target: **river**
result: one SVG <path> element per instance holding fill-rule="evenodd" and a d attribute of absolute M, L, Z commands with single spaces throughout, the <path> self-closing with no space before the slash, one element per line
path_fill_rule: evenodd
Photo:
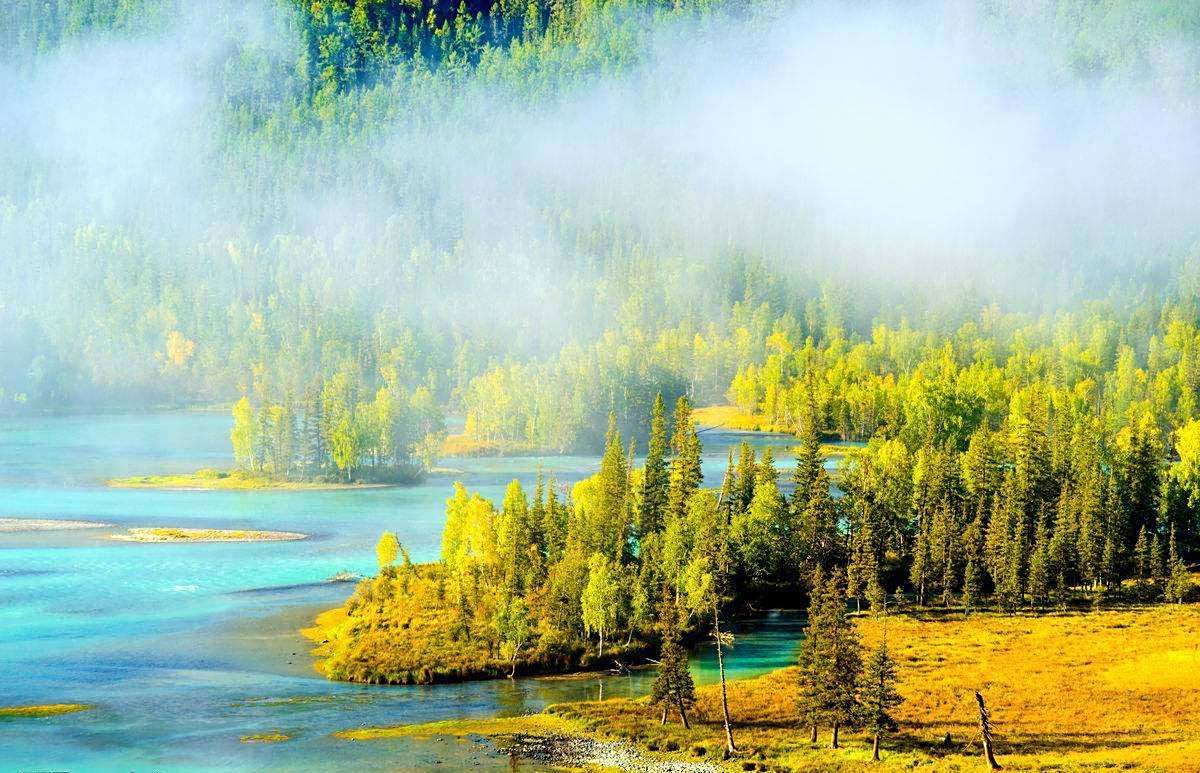
<path fill-rule="evenodd" d="M 126 490 L 105 488 L 106 478 L 231 466 L 227 413 L 167 412 L 143 414 L 44 417 L 0 420 L 0 518 L 44 518 L 100 521 L 110 529 L 0 534 L 0 705 L 76 702 L 95 705 L 92 711 L 40 719 L 0 719 L 0 758 L 10 769 L 149 771 L 212 769 L 368 770 L 509 769 L 511 761 L 479 743 L 448 739 L 351 742 L 334 739 L 331 732 L 351 727 L 527 713 L 555 701 L 644 694 L 651 674 L 598 678 L 521 679 L 418 687 L 361 686 L 329 682 L 315 673 L 298 630 L 316 611 L 340 604 L 354 586 L 327 580 L 339 572 L 368 573 L 374 569 L 374 544 L 382 530 L 393 530 L 418 562 L 437 558 L 445 501 L 455 478 L 499 503 L 506 483 L 516 476 L 530 489 L 538 468 L 568 484 L 598 470 L 598 456 L 568 456 L 444 459 L 455 475 L 435 475 L 415 487 L 327 491 L 247 492 Z M 793 656 L 800 623 L 794 614 L 774 613 L 744 630 L 729 661 L 731 676 L 749 676 L 787 664 Z M 297 531 L 312 535 L 304 541 L 267 543 L 146 544 L 111 541 L 103 536 L 130 526 L 183 526 Z M 791 461 L 788 436 L 712 431 L 703 433 L 705 481 L 719 485 L 728 446 L 745 440 L 774 448 L 782 468 Z M 274 744 L 242 743 L 241 736 L 278 730 L 292 734 L 292 740 Z M 692 663 L 700 682 L 713 680 L 713 654 L 702 649 Z"/>

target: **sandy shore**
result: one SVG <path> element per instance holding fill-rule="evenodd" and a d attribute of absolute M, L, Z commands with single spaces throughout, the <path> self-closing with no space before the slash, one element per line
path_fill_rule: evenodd
<path fill-rule="evenodd" d="M 96 522 L 72 520 L 46 519 L 0 518 L 0 533 L 50 531 L 103 528 L 110 526 L 110 524 Z"/>
<path fill-rule="evenodd" d="M 249 530 L 229 530 L 186 528 L 129 528 L 126 533 L 110 535 L 110 539 L 123 541 L 142 542 L 238 542 L 285 541 L 306 539 L 308 535 L 298 533 Z"/>

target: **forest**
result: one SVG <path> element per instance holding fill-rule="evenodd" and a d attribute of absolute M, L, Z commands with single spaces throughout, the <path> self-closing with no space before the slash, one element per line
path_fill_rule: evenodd
<path fill-rule="evenodd" d="M 22 705 L 0 707 L 15 722 L 99 709 L 65 741 L 73 768 L 110 764 L 136 748 L 146 768 L 209 764 L 218 744 L 236 764 L 370 766 L 336 742 L 422 733 L 370 726 L 400 705 L 414 717 L 463 719 L 463 693 L 417 689 L 335 691 L 326 679 L 388 686 L 585 673 L 597 680 L 652 672 L 643 695 L 564 705 L 529 696 L 529 715 L 510 720 L 512 692 L 480 701 L 498 727 L 607 744 L 656 762 L 687 755 L 744 770 L 840 768 L 873 762 L 952 769 L 977 752 L 996 770 L 993 715 L 1016 766 L 1194 768 L 1200 490 L 1200 4 L 1191 0 L 967 0 L 958 3 L 827 0 L 6 0 L 0 21 L 0 398 L 0 482 L 18 527 L 52 532 L 21 542 L 9 574 L 35 602 L 13 610 Z M 296 537 L 245 545 L 196 540 L 166 562 L 135 551 L 179 548 L 58 532 L 112 524 L 24 516 L 93 510 L 98 514 L 129 529 Z M 742 637 L 772 609 L 801 618 L 784 666 L 748 679 L 726 679 Z M 346 600 L 307 628 L 319 674 L 299 682 L 293 621 L 274 653 L 222 651 L 229 617 L 258 636 L 335 595 Z M 107 492 L 100 477 L 228 456 L 230 469 L 106 479 L 111 486 L 189 491 Z M 109 587 L 116 612 L 80 617 L 68 584 Z M 709 436 L 770 431 L 779 456 L 757 434 L 705 458 Z M 14 743 L 28 757 L 46 738 L 15 724 Z M 178 725 L 139 714 L 158 705 L 187 707 Z M 209 448 L 210 411 L 230 422 Z M 49 552 L 81 548 L 67 573 Z M 712 684 L 702 684 L 699 654 L 715 661 Z M 415 744 L 404 763 L 444 754 Z M 151 632 L 129 646 L 130 624 Z"/>
<path fill-rule="evenodd" d="M 997 367 L 1021 347 L 1057 351 L 1069 335 L 1099 370 L 1142 369 L 1152 392 L 1179 349 L 1166 342 L 1171 322 L 1192 325 L 1188 196 L 1177 195 L 1187 177 L 1188 155 L 1152 156 L 1126 194 L 1109 185 L 1091 207 L 1110 212 L 1098 221 L 1063 213 L 1079 192 L 1059 187 L 1009 229 L 987 208 L 960 213 L 992 239 L 918 221 L 926 241 L 857 220 L 807 187 L 766 174 L 761 158 L 733 156 L 753 170 L 748 188 L 722 160 L 736 149 L 714 132 L 692 148 L 669 127 L 697 119 L 697 103 L 663 99 L 662 83 L 699 88 L 685 41 L 703 37 L 732 60 L 754 45 L 778 53 L 795 41 L 768 33 L 808 7 L 745 3 L 432 3 L 355 2 L 211 4 L 202 11 L 176 0 L 103 0 L 85 3 L 14 3 L 0 22 L 10 99 L 0 192 L 1 411 L 19 412 L 146 405 L 231 405 L 245 395 L 256 410 L 301 398 L 346 371 L 362 393 L 424 390 L 443 412 L 466 416 L 468 436 L 491 447 L 599 451 L 610 412 L 626 436 L 637 429 L 657 392 L 702 404 L 723 402 L 731 380 L 738 404 L 761 400 L 771 420 L 795 424 L 769 384 L 794 349 L 847 350 L 874 341 L 879 324 L 913 339 L 954 339 L 959 366 L 974 364 L 966 339 L 994 342 Z M 930 24 L 962 28 L 960 46 L 986 33 L 1012 62 L 984 73 L 1001 89 L 1028 77 L 1112 107 L 1096 119 L 1123 120 L 1127 102 L 1151 98 L 1170 117 L 1188 115 L 1196 89 L 1165 40 L 1186 39 L 1200 24 L 1191 3 L 1135 4 L 1062 0 L 1040 6 L 987 1 L 961 14 L 925 7 L 891 18 L 900 39 Z M 829 172 L 781 136 L 766 134 L 767 150 L 817 175 Z M 869 438 L 874 428 L 828 413 L 842 435 Z M 619 132 L 632 110 L 652 127 L 646 137 Z M 611 83 L 619 84 L 609 122 L 595 116 Z M 1177 124 L 1161 126 L 1164 154 L 1176 151 Z M 614 155 L 571 139 L 577 134 L 616 146 Z M 794 218 L 797 196 L 811 204 L 811 217 Z M 1034 56 L 1039 43 L 1053 43 L 1054 58 Z M 97 60 L 95 39 L 118 41 Z M 1175 321 L 1162 318 L 1163 303 L 1176 303 Z M 110 106 L 81 94 L 119 95 Z M 859 261 L 880 268 L 874 273 L 848 270 Z M 641 171 L 661 154 L 657 178 Z M 755 195 L 759 182 L 778 195 Z M 763 131 L 751 114 L 746 130 Z"/>

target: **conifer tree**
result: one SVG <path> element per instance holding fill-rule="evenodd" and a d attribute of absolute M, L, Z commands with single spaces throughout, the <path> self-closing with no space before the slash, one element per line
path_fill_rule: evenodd
<path fill-rule="evenodd" d="M 880 736 L 885 733 L 895 732 L 899 727 L 891 714 L 892 709 L 904 701 L 896 690 L 897 674 L 896 665 L 888 650 L 885 636 L 867 660 L 862 677 L 862 702 L 864 724 L 867 730 L 872 733 L 872 760 L 879 761 Z"/>
<path fill-rule="evenodd" d="M 1041 606 L 1048 598 L 1051 580 L 1050 551 L 1050 541 L 1048 517 L 1043 507 L 1039 519 L 1032 553 L 1030 557 L 1028 573 L 1028 590 L 1030 598 L 1031 607 Z"/>
<path fill-rule="evenodd" d="M 818 727 L 824 720 L 819 669 L 820 660 L 826 647 L 824 639 L 828 628 L 822 616 L 825 612 L 824 602 L 826 581 L 823 568 L 818 567 L 809 583 L 808 623 L 798 651 L 797 700 L 797 711 L 801 721 L 810 727 L 810 742 L 817 742 Z"/>
<path fill-rule="evenodd" d="M 644 467 L 638 517 L 638 536 L 640 541 L 650 534 L 660 531 L 663 526 L 668 497 L 669 474 L 666 456 L 668 451 L 667 424 L 662 393 L 657 393 L 651 415 L 649 439 Z"/>
<path fill-rule="evenodd" d="M 828 722 L 832 728 L 831 748 L 838 748 L 840 728 L 856 726 L 860 718 L 859 675 L 862 666 L 861 647 L 853 623 L 847 618 L 844 590 L 836 575 L 827 580 L 819 568 L 812 579 L 813 592 L 810 597 L 809 618 L 806 636 L 801 646 L 798 709 L 803 720 L 809 723 L 815 741 L 815 726 L 821 722 Z"/>
<path fill-rule="evenodd" d="M 691 418 L 691 406 L 685 396 L 680 396 L 676 405 L 674 417 L 674 431 L 672 437 L 672 450 L 674 455 L 669 468 L 667 517 L 682 518 L 686 515 L 688 504 L 692 494 L 698 489 L 702 479 L 700 442 Z"/>
<path fill-rule="evenodd" d="M 662 640 L 659 670 L 652 687 L 651 703 L 662 707 L 661 724 L 665 724 L 669 708 L 674 707 L 679 713 L 681 722 L 685 728 L 689 727 L 687 712 L 695 702 L 695 687 L 688 665 L 688 655 L 681 643 L 680 629 L 680 609 L 669 595 L 662 605 Z"/>
<path fill-rule="evenodd" d="M 982 572 L 975 557 L 972 555 L 968 557 L 964 573 L 963 600 L 964 614 L 968 615 L 979 603 L 982 596 Z"/>
<path fill-rule="evenodd" d="M 1169 541 L 1169 554 L 1168 558 L 1169 566 L 1165 592 L 1165 597 L 1168 602 L 1182 603 L 1187 597 L 1191 589 L 1191 577 L 1178 551 L 1175 526 L 1172 524 Z"/>
<path fill-rule="evenodd" d="M 1147 538 L 1146 529 L 1143 527 L 1138 530 L 1134 551 L 1135 569 L 1138 580 L 1143 583 L 1149 580 L 1151 573 L 1151 558 L 1149 542 Z"/>

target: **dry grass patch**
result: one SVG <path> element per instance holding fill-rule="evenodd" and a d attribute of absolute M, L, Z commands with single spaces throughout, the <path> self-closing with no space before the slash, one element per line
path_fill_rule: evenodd
<path fill-rule="evenodd" d="M 977 615 L 967 620 L 892 616 L 886 622 L 863 618 L 858 624 L 869 647 L 885 632 L 902 671 L 900 690 L 907 700 L 897 711 L 902 731 L 884 742 L 882 770 L 918 766 L 936 770 L 971 770 L 980 768 L 977 720 L 972 694 L 978 688 L 988 701 L 997 735 L 997 751 L 1005 768 L 1078 770 L 1104 768 L 1176 771 L 1200 770 L 1200 607 L 1166 607 L 1072 615 L 1020 616 Z M 823 728 L 817 745 L 809 744 L 807 729 L 798 726 L 794 718 L 795 670 L 786 669 L 754 679 L 731 683 L 730 701 L 737 741 L 745 753 L 729 763 L 732 770 L 746 765 L 791 770 L 854 770 L 869 763 L 869 744 L 863 735 L 843 734 L 844 750 L 827 750 L 828 730 Z M 686 732 L 678 724 L 658 725 L 658 713 L 642 699 L 558 705 L 546 710 L 569 722 L 579 732 L 630 741 L 646 749 L 680 758 L 712 757 L 721 751 L 719 692 L 712 686 L 700 690 L 696 727 Z"/>
<path fill-rule="evenodd" d="M 0 718 L 33 718 L 55 716 L 80 712 L 90 710 L 93 706 L 85 704 L 64 703 L 60 704 L 52 704 L 0 707 Z"/>
<path fill-rule="evenodd" d="M 243 743 L 275 743 L 286 742 L 292 738 L 291 734 L 280 731 L 270 731 L 262 733 L 252 734 L 241 736 L 240 741 Z"/>
<path fill-rule="evenodd" d="M 122 541 L 141 542 L 243 542 L 266 541 L 288 541 L 305 539 L 308 535 L 297 533 L 254 530 L 228 530 L 164 527 L 148 528 L 139 527 L 128 529 L 126 533 L 111 535 L 111 539 Z"/>

